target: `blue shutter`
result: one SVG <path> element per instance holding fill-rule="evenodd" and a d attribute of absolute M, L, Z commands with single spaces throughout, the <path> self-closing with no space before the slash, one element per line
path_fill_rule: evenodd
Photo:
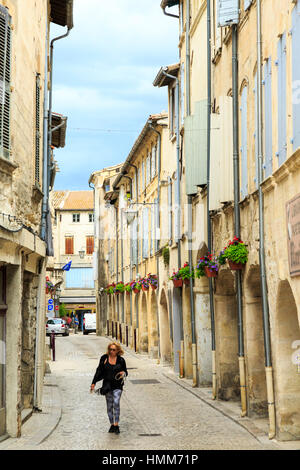
<path fill-rule="evenodd" d="M 154 201 L 155 205 L 155 252 L 158 251 L 159 247 L 160 234 L 159 227 L 160 208 L 158 204 L 158 199 L 157 197 Z"/>
<path fill-rule="evenodd" d="M 257 85 L 258 85 L 257 81 L 258 77 L 256 72 L 255 77 L 254 97 L 255 107 L 255 132 L 254 136 L 255 140 L 255 180 L 254 178 L 256 188 L 258 188 L 258 167 L 259 169 L 258 160 L 258 127 L 257 112 L 258 108 L 257 103 L 257 92 L 258 90 Z"/>
<path fill-rule="evenodd" d="M 71 268 L 70 271 L 66 271 L 66 288 L 81 288 L 94 289 L 93 269 L 94 268 Z"/>
<path fill-rule="evenodd" d="M 169 243 L 172 244 L 172 218 L 173 220 L 172 213 L 173 209 L 172 204 L 172 180 L 169 176 L 168 179 L 168 233 Z"/>
<path fill-rule="evenodd" d="M 241 195 L 243 199 L 248 193 L 248 163 L 247 132 L 247 107 L 248 89 L 246 85 L 243 89 L 241 99 L 241 171 L 242 175 L 241 182 Z"/>
<path fill-rule="evenodd" d="M 286 82 L 287 84 L 286 75 L 286 34 L 284 33 L 280 39 L 278 43 L 278 57 L 277 61 L 278 69 L 278 148 L 277 155 L 279 159 L 279 166 L 286 160 L 287 150 L 287 117 L 286 94 Z"/>
<path fill-rule="evenodd" d="M 265 179 L 272 174 L 273 168 L 272 161 L 273 157 L 272 146 L 272 61 L 270 57 L 265 64 L 264 73 L 264 99 L 265 107 L 264 105 L 265 121 L 265 162 L 264 166 L 265 170 Z"/>
<path fill-rule="evenodd" d="M 233 24 L 238 24 L 239 20 L 239 0 L 218 0 L 218 26 L 227 26 Z"/>
<path fill-rule="evenodd" d="M 297 2 L 292 13 L 292 70 L 293 92 L 293 146 L 294 150 L 300 147 L 300 59 L 300 2 Z"/>
<path fill-rule="evenodd" d="M 148 208 L 145 208 L 143 211 L 143 258 L 148 258 L 149 254 L 149 221 Z"/>
<path fill-rule="evenodd" d="M 184 96 L 185 90 L 185 85 L 184 81 L 185 75 L 184 67 L 184 63 L 182 61 L 181 66 L 181 99 L 181 122 L 182 126 L 184 124 L 185 110 L 185 94 Z"/>

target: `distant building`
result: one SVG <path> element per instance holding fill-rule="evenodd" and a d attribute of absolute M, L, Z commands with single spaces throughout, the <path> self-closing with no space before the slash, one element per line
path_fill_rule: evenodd
<path fill-rule="evenodd" d="M 94 240 L 94 198 L 93 191 L 53 191 L 50 196 L 50 201 L 53 219 L 53 235 L 54 257 L 48 261 L 48 269 L 53 267 L 53 273 L 54 285 L 59 283 L 60 291 L 59 303 L 64 304 L 67 310 L 77 313 L 80 321 L 80 327 L 82 327 L 83 313 L 95 312 L 96 306 L 93 266 Z M 71 261 L 71 269 L 67 271 L 62 270 L 63 267 Z"/>

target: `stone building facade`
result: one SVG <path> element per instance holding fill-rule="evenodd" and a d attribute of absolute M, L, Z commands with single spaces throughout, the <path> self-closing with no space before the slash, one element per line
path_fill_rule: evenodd
<path fill-rule="evenodd" d="M 44 118 L 47 109 L 43 98 L 47 93 L 49 76 L 46 72 L 49 54 L 48 35 L 51 21 L 57 22 L 57 6 L 54 1 L 45 2 L 9 0 L 2 0 L 0 4 L 0 58 L 1 92 L 0 119 L 1 123 L 0 140 L 0 439 L 10 436 L 20 437 L 22 421 L 34 410 L 41 407 L 44 366 L 45 324 L 45 293 L 46 243 L 41 234 L 43 194 L 49 189 L 43 181 L 43 170 L 47 148 L 43 142 L 47 141 L 48 129 L 43 134 Z M 65 12 L 66 1 L 59 13 L 62 21 Z"/>

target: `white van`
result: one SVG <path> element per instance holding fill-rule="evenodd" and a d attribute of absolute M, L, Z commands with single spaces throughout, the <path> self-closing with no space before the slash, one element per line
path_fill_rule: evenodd
<path fill-rule="evenodd" d="M 83 323 L 83 334 L 86 335 L 91 332 L 96 332 L 96 313 L 86 313 L 84 314 Z"/>

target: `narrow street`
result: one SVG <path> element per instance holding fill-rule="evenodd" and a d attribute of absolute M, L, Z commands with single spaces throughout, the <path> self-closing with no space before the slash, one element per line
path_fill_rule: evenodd
<path fill-rule="evenodd" d="M 98 362 L 99 355 L 105 352 L 108 339 L 91 334 L 87 336 L 79 334 L 56 338 L 56 362 L 50 362 L 51 375 L 56 377 L 62 404 L 62 414 L 58 425 L 49 437 L 39 445 L 30 447 L 36 450 L 126 450 L 130 449 L 155 450 L 247 449 L 257 450 L 277 448 L 270 443 L 264 446 L 244 429 L 166 377 L 163 373 L 168 369 L 156 364 L 154 360 L 126 351 L 125 356 L 129 373 L 121 401 L 120 435 L 108 434 L 109 424 L 106 412 L 106 402 L 104 397 L 89 393 L 90 384 Z M 18 440 L 11 440 L 12 449 L 21 449 L 26 441 Z M 33 427 L 29 420 L 23 427 L 23 435 L 26 436 L 27 431 L 26 427 Z M 8 440 L 0 444 L 0 449 L 10 449 Z M 146 380 L 150 383 L 138 383 L 137 380 Z M 35 414 L 33 418 L 38 423 L 39 415 Z M 27 442 L 26 449 L 30 449 Z"/>

